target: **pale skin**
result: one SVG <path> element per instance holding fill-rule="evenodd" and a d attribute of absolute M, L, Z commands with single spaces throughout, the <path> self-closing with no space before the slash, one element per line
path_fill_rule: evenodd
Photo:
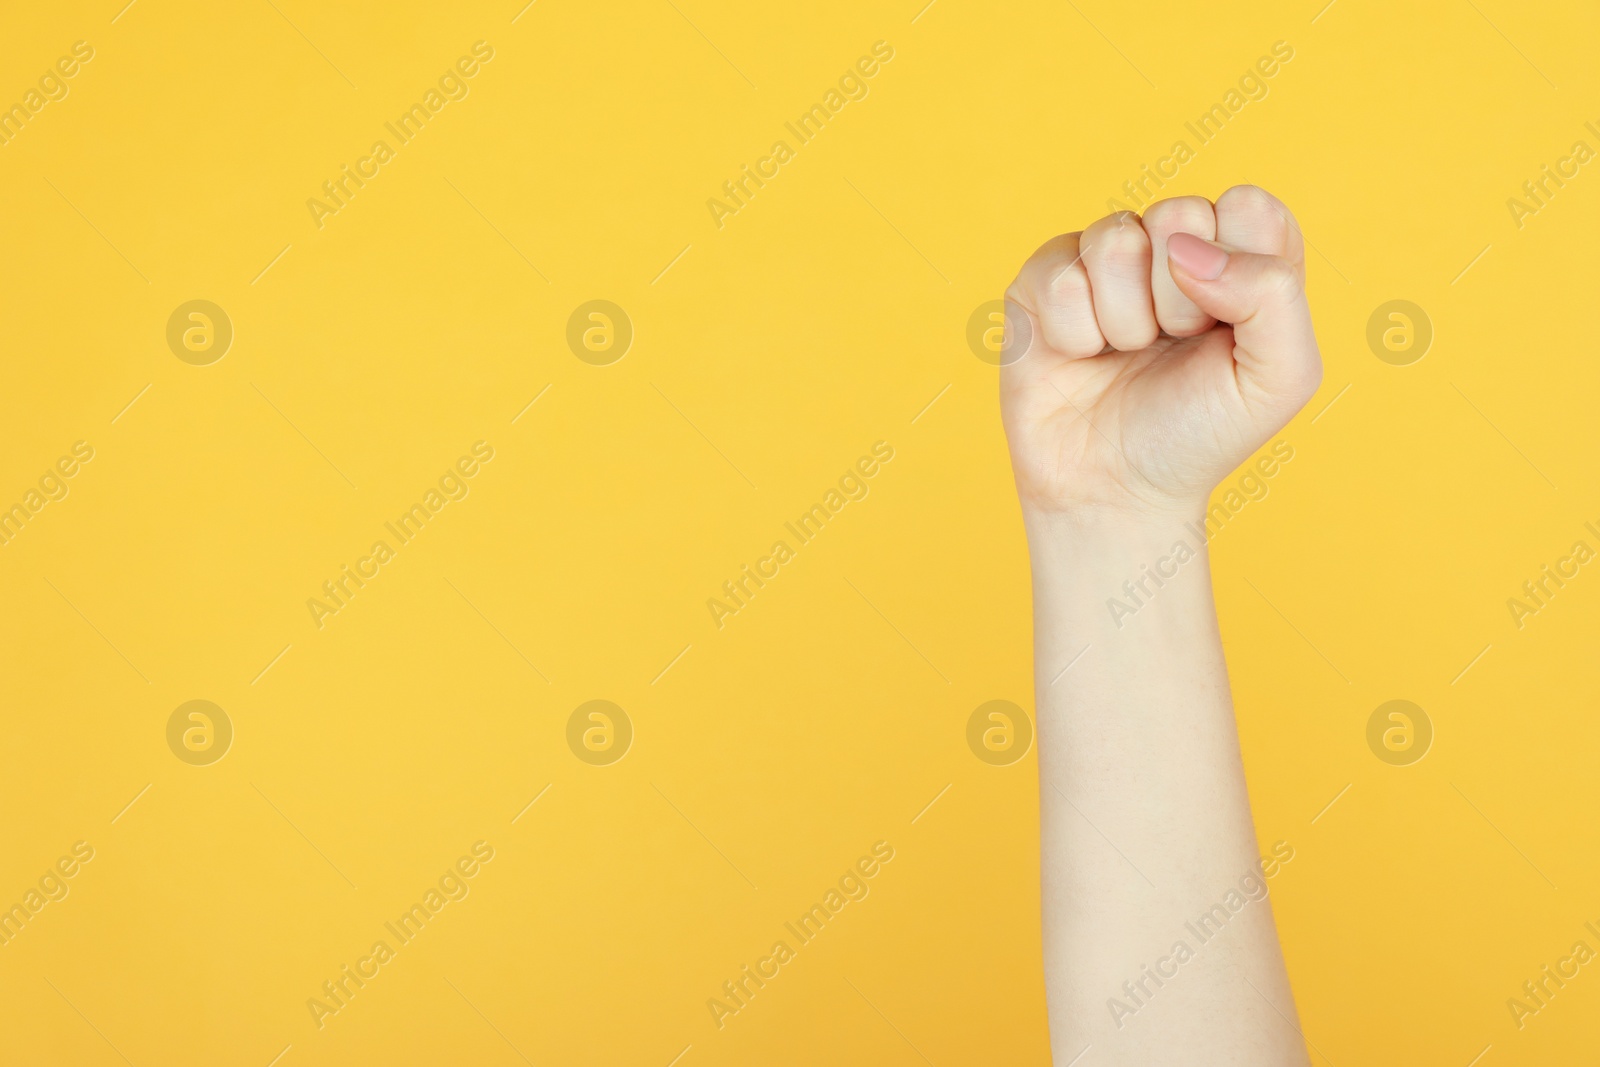
<path fill-rule="evenodd" d="M 1249 900 L 1202 940 L 1188 927 L 1252 874 L 1267 889 L 1249 804 L 1204 547 L 1197 536 L 1212 488 L 1276 435 L 1319 387 L 1322 365 L 1305 296 L 1304 243 L 1285 205 L 1255 186 L 1239 186 L 1217 198 L 1182 197 L 1154 203 L 1141 216 L 1121 212 L 1041 246 L 1007 291 L 1009 332 L 1027 348 L 1004 355 L 1000 400 L 1032 559 L 1041 817 L 1043 951 L 1052 1051 L 1056 1064 L 1193 1064 L 1303 1067 L 1308 1061 L 1267 895 Z M 1147 582 L 1137 615 L 1115 619 L 1106 604 L 1182 541 L 1198 551 L 1158 588 Z M 1180 940 L 1196 951 L 1181 963 L 1172 953 Z"/>

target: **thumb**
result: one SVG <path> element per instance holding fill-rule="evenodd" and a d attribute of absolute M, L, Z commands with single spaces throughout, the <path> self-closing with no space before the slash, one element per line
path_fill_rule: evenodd
<path fill-rule="evenodd" d="M 1178 289 L 1203 311 L 1234 329 L 1234 355 L 1241 387 L 1247 400 L 1263 398 L 1298 409 L 1315 391 L 1321 379 L 1321 362 L 1299 267 L 1279 256 L 1239 252 L 1188 233 L 1173 233 L 1167 242 L 1172 277 Z"/>

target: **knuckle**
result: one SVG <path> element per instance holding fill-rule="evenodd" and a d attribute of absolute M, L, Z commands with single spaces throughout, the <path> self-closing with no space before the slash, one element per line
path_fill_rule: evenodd
<path fill-rule="evenodd" d="M 1303 297 L 1303 283 L 1298 269 L 1282 257 L 1265 257 L 1260 270 L 1259 285 L 1263 294 L 1268 295 L 1283 303 L 1290 303 Z"/>
<path fill-rule="evenodd" d="M 1188 232 L 1203 236 L 1214 232 L 1215 221 L 1214 208 L 1210 201 L 1198 196 L 1182 196 L 1159 201 L 1145 210 L 1144 221 L 1147 229 L 1166 233 L 1177 232 Z"/>
<path fill-rule="evenodd" d="M 1107 220 L 1084 233 L 1083 258 L 1086 263 L 1120 272 L 1131 271 L 1141 266 L 1151 256 L 1151 242 L 1143 227 L 1136 221 L 1131 224 L 1120 224 Z"/>
<path fill-rule="evenodd" d="M 1286 235 L 1298 229 L 1298 224 L 1285 204 L 1266 190 L 1256 185 L 1237 185 L 1226 190 L 1217 200 L 1216 215 L 1219 221 L 1226 219 L 1237 225 L 1242 224 L 1247 230 L 1272 235 Z"/>
<path fill-rule="evenodd" d="M 1064 254 L 1069 257 L 1075 253 L 1082 232 L 1072 232 L 1054 236 L 1039 246 L 1029 258 L 1028 265 L 1047 263 L 1054 258 Z"/>
<path fill-rule="evenodd" d="M 1219 208 L 1226 204 L 1231 207 L 1235 206 L 1260 209 L 1272 207 L 1277 202 L 1275 197 L 1262 188 L 1252 184 L 1241 184 L 1229 188 L 1217 200 Z"/>
<path fill-rule="evenodd" d="M 1120 211 L 1100 219 L 1084 232 L 1085 245 L 1094 244 L 1135 244 L 1147 240 L 1140 216 L 1132 212 Z"/>
<path fill-rule="evenodd" d="M 1053 281 L 1065 265 L 1077 258 L 1080 233 L 1059 234 L 1039 246 L 1023 265 L 1005 293 L 1006 297 L 1024 307 L 1035 311 L 1049 299 Z"/>
<path fill-rule="evenodd" d="M 1057 268 L 1045 282 L 1043 297 L 1051 305 L 1057 307 L 1075 305 L 1087 302 L 1090 296 L 1089 280 L 1079 264 L 1064 264 Z"/>

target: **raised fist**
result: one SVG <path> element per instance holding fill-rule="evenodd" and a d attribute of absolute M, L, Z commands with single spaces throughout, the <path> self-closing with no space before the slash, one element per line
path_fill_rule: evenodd
<path fill-rule="evenodd" d="M 1142 217 L 1126 212 L 1102 218 L 1083 231 L 1055 237 L 1036 252 L 1007 291 L 1009 336 L 1001 373 L 1002 411 L 1023 506 L 1039 512 L 1197 513 L 1216 484 L 1282 427 L 1317 390 L 1322 369 L 1304 289 L 1304 242 L 1292 215 L 1276 198 L 1255 186 L 1236 186 L 1212 202 L 1196 196 L 1155 202 Z"/>

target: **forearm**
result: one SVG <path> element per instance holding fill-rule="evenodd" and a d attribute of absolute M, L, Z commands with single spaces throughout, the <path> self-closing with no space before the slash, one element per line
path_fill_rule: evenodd
<path fill-rule="evenodd" d="M 1055 1062 L 1065 1065 L 1092 1043 L 1095 1063 L 1300 1065 L 1306 1062 L 1259 862 L 1201 533 L 1202 513 L 1158 518 L 1027 516 L 1034 572 L 1036 667 L 1042 842 L 1044 960 Z"/>

